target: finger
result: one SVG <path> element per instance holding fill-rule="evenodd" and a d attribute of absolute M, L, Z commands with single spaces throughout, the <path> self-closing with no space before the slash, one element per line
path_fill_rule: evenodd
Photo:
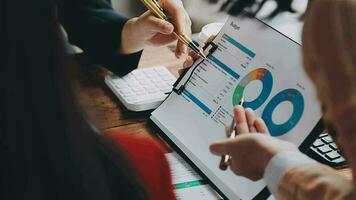
<path fill-rule="evenodd" d="M 193 51 L 190 51 L 189 54 L 190 57 L 192 57 L 193 61 L 197 60 L 201 57 Z"/>
<path fill-rule="evenodd" d="M 164 20 L 158 18 L 152 15 L 149 15 L 147 18 L 146 23 L 145 23 L 147 27 L 146 27 L 149 32 L 155 32 L 165 34 L 172 34 L 174 30 L 174 26 L 170 23 Z"/>
<path fill-rule="evenodd" d="M 191 33 L 191 22 L 181 2 L 179 4 L 177 0 L 177 2 L 169 2 L 165 4 L 165 10 L 169 13 L 171 17 L 171 21 L 174 25 L 175 29 L 175 32 L 180 35 L 180 34 L 184 34 L 189 37 L 190 37 Z M 183 54 L 187 53 L 187 48 L 184 44 L 183 42 L 179 41 L 177 44 L 176 51 L 175 53 L 177 58 L 178 58 Z"/>
<path fill-rule="evenodd" d="M 246 118 L 246 116 L 244 108 L 241 106 L 239 105 L 234 108 L 234 115 L 236 123 L 236 128 L 237 134 L 240 134 L 249 133 L 249 130 Z"/>
<path fill-rule="evenodd" d="M 182 41 L 178 40 L 176 49 L 175 54 L 176 57 L 179 58 L 181 57 L 181 55 L 186 53 L 187 52 L 187 48 L 186 46 Z"/>
<path fill-rule="evenodd" d="M 257 132 L 257 131 L 254 124 L 256 119 L 254 112 L 251 108 L 247 108 L 245 111 L 247 120 L 248 126 L 250 132 L 255 132 L 253 133 Z"/>
<path fill-rule="evenodd" d="M 189 68 L 183 68 L 178 70 L 178 73 L 181 77 L 181 75 L 187 73 L 185 72 L 189 70 Z"/>
<path fill-rule="evenodd" d="M 225 125 L 225 134 L 227 138 L 229 138 L 231 134 L 231 126 L 229 125 Z"/>
<path fill-rule="evenodd" d="M 183 64 L 183 68 L 189 68 L 193 63 L 194 62 L 192 57 L 190 56 L 188 56 L 186 60 Z"/>
<path fill-rule="evenodd" d="M 268 129 L 264 121 L 265 120 L 260 119 L 262 118 L 257 118 L 254 123 L 254 127 L 256 128 L 256 132 L 262 133 L 265 134 L 269 134 Z"/>
<path fill-rule="evenodd" d="M 225 140 L 217 142 L 212 143 L 209 148 L 212 154 L 220 156 L 223 155 L 229 155 L 231 153 L 231 149 L 232 151 L 236 139 L 227 139 L 229 140 Z"/>
<path fill-rule="evenodd" d="M 158 46 L 169 44 L 176 40 L 177 39 L 175 35 L 173 34 L 167 35 L 159 33 L 157 33 L 157 34 L 153 36 L 150 40 L 154 45 L 160 45 Z"/>
<path fill-rule="evenodd" d="M 176 30 L 177 34 L 184 34 L 188 35 L 190 31 L 185 29 L 188 27 L 186 16 L 187 16 L 184 10 L 178 6 L 172 6 L 168 11 L 170 12 L 171 16 L 171 20 L 173 23 L 175 27 L 175 32 Z"/>

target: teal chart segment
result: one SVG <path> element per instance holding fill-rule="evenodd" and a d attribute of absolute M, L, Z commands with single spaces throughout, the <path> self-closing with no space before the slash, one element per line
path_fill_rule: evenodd
<path fill-rule="evenodd" d="M 280 92 L 275 96 L 271 99 L 271 100 L 266 106 L 263 112 L 262 117 L 262 118 L 265 122 L 268 128 L 271 135 L 274 136 L 280 136 L 285 134 L 291 130 L 293 128 L 294 128 L 301 118 L 303 114 L 304 110 L 304 99 L 302 95 L 298 90 L 294 89 L 287 89 Z M 285 102 L 285 101 L 289 101 L 293 106 L 293 112 L 291 116 L 285 123 L 281 124 L 277 124 L 273 122 L 272 116 L 273 112 L 280 103 Z"/>
<path fill-rule="evenodd" d="M 244 104 L 245 107 L 250 108 L 254 110 L 258 109 L 267 99 L 270 94 L 272 90 L 273 84 L 273 80 L 271 72 L 264 68 L 259 68 L 252 71 L 243 78 L 237 86 L 233 94 L 232 102 L 234 106 L 238 105 L 241 99 L 245 89 L 248 84 L 255 80 L 259 80 L 262 82 L 263 88 L 259 96 L 255 99 L 251 101 L 246 101 Z"/>

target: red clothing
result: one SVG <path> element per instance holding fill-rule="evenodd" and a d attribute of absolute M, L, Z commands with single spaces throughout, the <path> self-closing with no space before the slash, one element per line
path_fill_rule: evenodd
<path fill-rule="evenodd" d="M 164 150 L 158 142 L 151 138 L 120 133 L 116 132 L 108 134 L 109 138 L 120 145 L 120 150 L 124 152 L 130 160 L 133 167 L 134 167 L 142 181 L 144 186 L 148 189 L 148 193 L 151 200 L 174 200 L 176 199 L 173 191 L 172 180 L 168 162 L 164 155 Z"/>

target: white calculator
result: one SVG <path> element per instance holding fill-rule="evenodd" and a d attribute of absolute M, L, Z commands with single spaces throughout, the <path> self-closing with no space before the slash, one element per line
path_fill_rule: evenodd
<path fill-rule="evenodd" d="M 108 86 L 124 105 L 128 110 L 135 111 L 142 111 L 151 110 L 157 108 L 163 101 L 172 90 L 173 85 L 177 78 L 166 68 L 163 66 L 154 66 L 156 67 L 143 68 L 137 69 L 133 71 L 125 76 L 121 77 L 114 75 L 109 75 L 105 77 L 105 82 Z"/>

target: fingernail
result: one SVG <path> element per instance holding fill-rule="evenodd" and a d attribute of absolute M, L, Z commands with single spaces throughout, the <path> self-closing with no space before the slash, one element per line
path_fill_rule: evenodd
<path fill-rule="evenodd" d="M 188 64 L 186 60 L 183 64 L 183 68 L 187 68 L 188 66 L 187 67 Z"/>
<path fill-rule="evenodd" d="M 243 110 L 244 109 L 241 105 L 237 105 L 236 104 L 235 109 L 239 110 Z"/>

